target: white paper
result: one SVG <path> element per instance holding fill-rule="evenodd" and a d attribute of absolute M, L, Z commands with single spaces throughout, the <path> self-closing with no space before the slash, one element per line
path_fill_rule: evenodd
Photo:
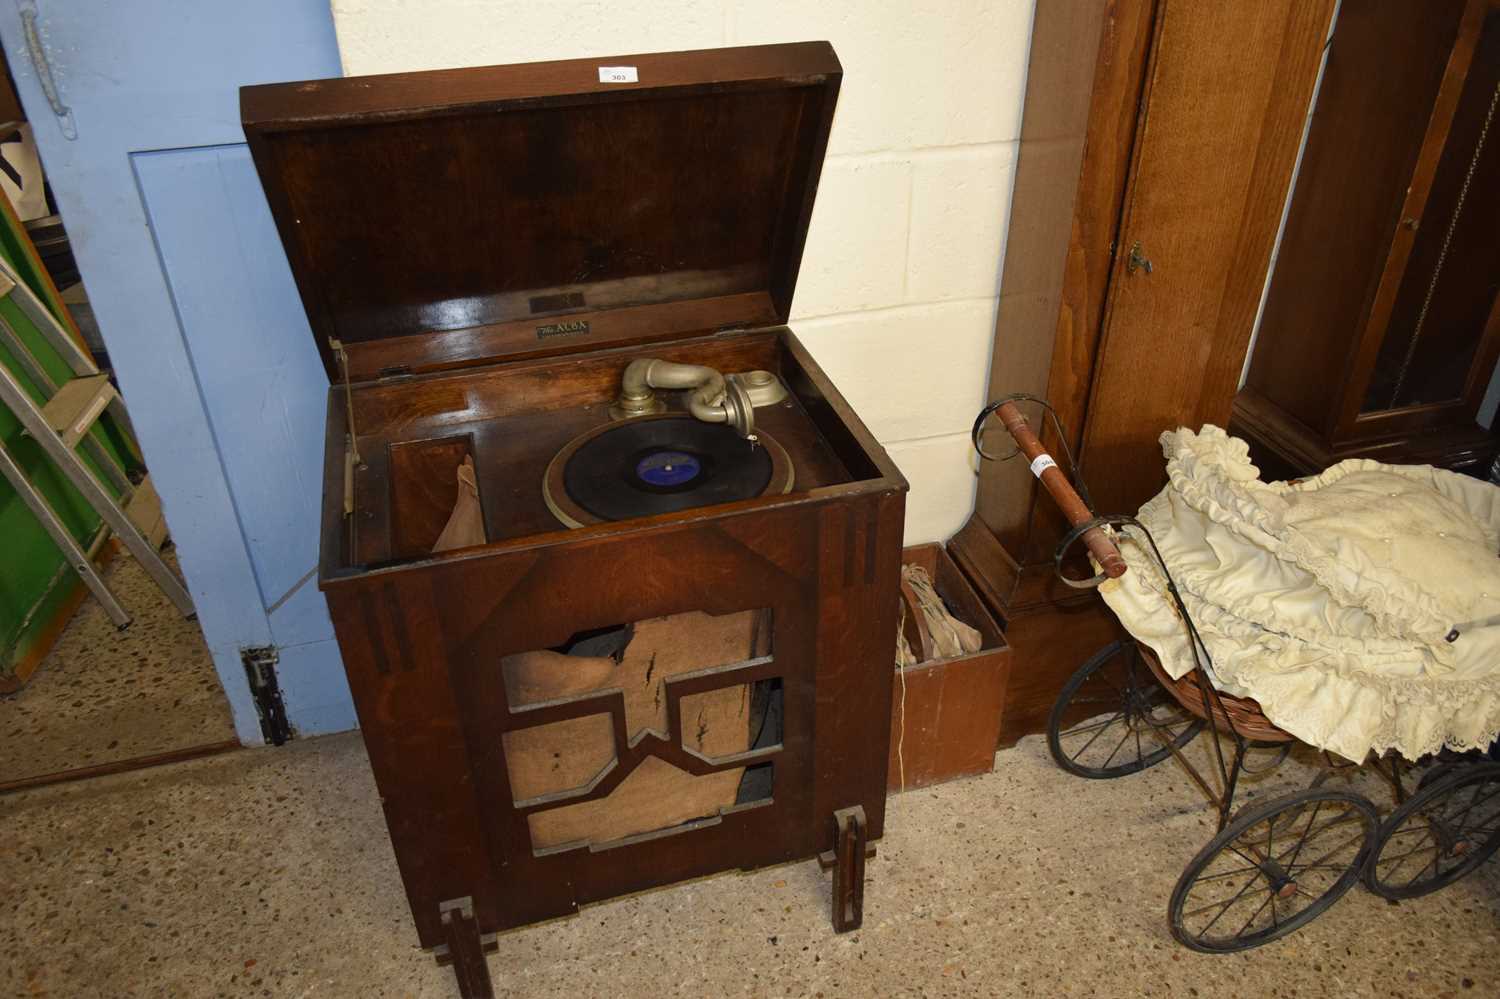
<path fill-rule="evenodd" d="M 1043 453 L 1031 462 L 1030 467 L 1031 473 L 1039 479 L 1045 470 L 1057 467 L 1055 461 L 1049 454 Z"/>
<path fill-rule="evenodd" d="M 599 82 L 604 83 L 633 83 L 638 82 L 637 66 L 618 66 L 610 67 L 602 66 L 598 68 Z"/>

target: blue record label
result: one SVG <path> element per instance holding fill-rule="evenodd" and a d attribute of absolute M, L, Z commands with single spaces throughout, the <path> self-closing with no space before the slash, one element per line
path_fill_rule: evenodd
<path fill-rule="evenodd" d="M 697 457 L 681 451 L 660 451 L 651 454 L 640 460 L 636 466 L 636 475 L 644 482 L 650 485 L 660 487 L 669 487 L 681 485 L 689 482 L 700 474 L 701 466 Z"/>

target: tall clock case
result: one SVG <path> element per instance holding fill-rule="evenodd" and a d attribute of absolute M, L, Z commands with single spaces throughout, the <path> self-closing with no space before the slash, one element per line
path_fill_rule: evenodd
<path fill-rule="evenodd" d="M 1345 0 L 1341 7 L 1245 386 L 1236 400 L 1233 423 L 1269 476 L 1303 474 L 1350 457 L 1435 464 L 1473 472 L 1488 468 L 1500 442 L 1475 420 L 1500 353 L 1500 38 L 1500 0 Z"/>

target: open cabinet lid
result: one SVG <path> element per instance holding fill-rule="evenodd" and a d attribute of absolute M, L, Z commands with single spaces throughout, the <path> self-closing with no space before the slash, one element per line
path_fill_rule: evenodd
<path fill-rule="evenodd" d="M 785 323 L 790 308 L 841 77 L 841 64 L 826 41 L 249 86 L 241 90 L 242 124 L 321 354 L 332 378 L 341 376 L 329 341 L 342 343 L 353 380 L 692 335 L 717 329 Z"/>

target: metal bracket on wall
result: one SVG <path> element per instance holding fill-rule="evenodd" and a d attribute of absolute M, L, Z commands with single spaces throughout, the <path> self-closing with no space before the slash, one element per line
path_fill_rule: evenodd
<path fill-rule="evenodd" d="M 280 746 L 293 738 L 294 734 L 288 721 L 275 669 L 279 659 L 278 649 L 273 646 L 243 648 L 241 654 L 264 737 L 269 744 Z"/>

